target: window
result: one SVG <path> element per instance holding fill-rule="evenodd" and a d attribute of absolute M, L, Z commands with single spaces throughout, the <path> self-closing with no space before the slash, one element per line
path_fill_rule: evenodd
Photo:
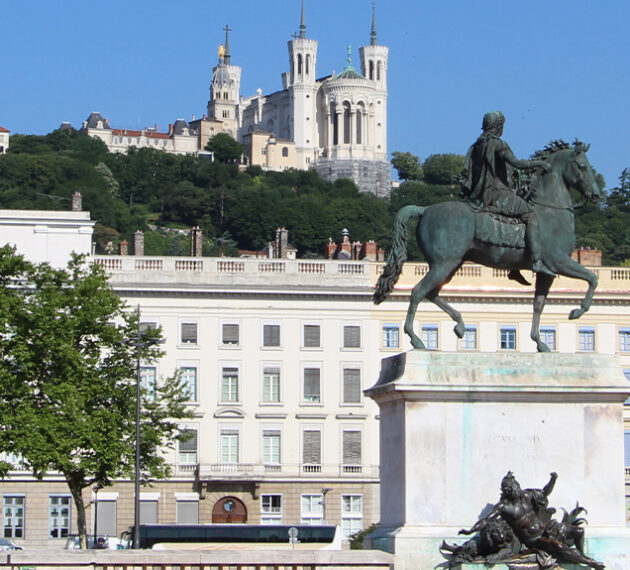
<path fill-rule="evenodd" d="M 323 494 L 306 494 L 301 496 L 301 523 L 313 525 L 318 524 L 322 524 L 323 520 Z"/>
<path fill-rule="evenodd" d="M 579 351 L 583 351 L 588 352 L 595 350 L 595 333 L 594 328 L 590 327 L 583 327 L 579 329 L 578 339 Z"/>
<path fill-rule="evenodd" d="M 624 431 L 624 464 L 626 469 L 630 467 L 630 431 Z"/>
<path fill-rule="evenodd" d="M 342 523 L 342 537 L 346 539 L 357 532 L 362 530 L 363 518 L 362 512 L 363 508 L 362 499 L 362 495 L 342 495 L 341 499 Z"/>
<path fill-rule="evenodd" d="M 311 403 L 321 403 L 320 382 L 320 368 L 304 368 L 304 401 Z"/>
<path fill-rule="evenodd" d="M 3 498 L 3 516 L 4 538 L 24 538 L 25 496 L 17 496 L 5 495 Z"/>
<path fill-rule="evenodd" d="M 304 325 L 303 330 L 303 346 L 306 348 L 318 348 L 321 346 L 320 341 L 320 325 L 308 325 Z"/>
<path fill-rule="evenodd" d="M 280 325 L 274 324 L 264 324 L 263 327 L 263 346 L 268 347 L 280 347 Z"/>
<path fill-rule="evenodd" d="M 344 430 L 342 433 L 342 461 L 344 473 L 357 473 L 361 472 L 362 457 L 361 448 L 362 432 L 359 430 Z"/>
<path fill-rule="evenodd" d="M 360 369 L 356 368 L 343 368 L 343 404 L 355 404 L 361 402 L 361 382 Z"/>
<path fill-rule="evenodd" d="M 321 472 L 321 431 L 317 429 L 305 429 L 303 432 L 303 448 L 302 452 L 303 472 Z"/>
<path fill-rule="evenodd" d="M 270 495 L 261 495 L 261 524 L 282 524 L 282 495 Z"/>
<path fill-rule="evenodd" d="M 197 401 L 197 367 L 181 367 L 180 371 L 182 382 L 184 392 L 188 401 Z"/>
<path fill-rule="evenodd" d="M 176 524 L 198 524 L 198 501 L 188 500 L 178 500 L 176 503 Z"/>
<path fill-rule="evenodd" d="M 630 352 L 630 328 L 620 328 L 619 331 L 619 352 Z"/>
<path fill-rule="evenodd" d="M 281 435 L 279 430 L 273 430 L 263 430 L 263 463 L 266 465 L 279 465 L 281 462 L 281 453 L 280 449 L 281 439 Z"/>
<path fill-rule="evenodd" d="M 263 370 L 263 402 L 269 403 L 280 402 L 280 369 L 275 367 L 265 367 Z"/>
<path fill-rule="evenodd" d="M 289 151 L 288 147 L 282 147 L 282 157 L 288 157 L 289 155 Z"/>
<path fill-rule="evenodd" d="M 221 463 L 227 464 L 239 462 L 239 434 L 238 429 L 222 428 L 220 434 Z"/>
<path fill-rule="evenodd" d="M 187 323 L 181 323 L 181 343 L 183 344 L 198 345 L 197 326 L 197 322 L 189 322 Z"/>
<path fill-rule="evenodd" d="M 551 351 L 556 351 L 556 332 L 555 327 L 540 327 L 540 338 L 542 342 L 546 344 Z"/>
<path fill-rule="evenodd" d="M 465 328 L 464 335 L 460 341 L 460 348 L 463 350 L 477 350 L 477 330 L 476 326 L 466 326 Z"/>
<path fill-rule="evenodd" d="M 96 523 L 99 535 L 112 536 L 117 536 L 117 501 L 109 499 L 107 500 L 99 498 L 97 504 L 98 506 L 96 518 L 98 519 Z"/>
<path fill-rule="evenodd" d="M 383 324 L 383 348 L 399 348 L 399 325 L 395 324 Z"/>
<path fill-rule="evenodd" d="M 361 344 L 360 326 L 356 325 L 345 325 L 343 331 L 343 344 L 344 348 L 360 348 Z"/>
<path fill-rule="evenodd" d="M 423 325 L 422 328 L 421 335 L 422 341 L 425 345 L 426 349 L 433 350 L 438 350 L 438 329 L 437 325 Z"/>
<path fill-rule="evenodd" d="M 71 497 L 67 495 L 51 495 L 49 498 L 49 538 L 58 538 L 67 537 L 70 532 L 71 510 Z"/>
<path fill-rule="evenodd" d="M 623 372 L 626 379 L 626 380 L 630 381 L 630 369 L 624 369 Z M 624 403 L 626 405 L 630 405 L 630 396 L 629 396 Z"/>
<path fill-rule="evenodd" d="M 158 524 L 158 500 L 146 500 L 141 497 L 140 504 L 140 524 Z"/>
<path fill-rule="evenodd" d="M 234 346 L 239 344 L 239 324 L 232 324 L 224 323 L 222 326 L 222 344 L 225 345 L 234 345 Z"/>
<path fill-rule="evenodd" d="M 183 429 L 179 443 L 179 464 L 184 465 L 197 465 L 197 429 Z"/>
<path fill-rule="evenodd" d="M 500 348 L 503 350 L 516 350 L 516 327 L 512 326 L 503 326 L 500 330 Z"/>
<path fill-rule="evenodd" d="M 149 400 L 154 400 L 156 392 L 156 368 L 152 366 L 142 366 L 140 369 L 140 378 L 141 386 Z"/>
<path fill-rule="evenodd" d="M 231 367 L 224 367 L 222 370 L 221 393 L 221 402 L 238 402 L 239 400 L 238 369 Z"/>

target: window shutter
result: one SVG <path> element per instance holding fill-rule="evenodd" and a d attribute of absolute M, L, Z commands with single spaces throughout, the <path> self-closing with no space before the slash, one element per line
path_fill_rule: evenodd
<path fill-rule="evenodd" d="M 360 392 L 361 388 L 360 377 L 360 369 L 344 369 L 343 374 L 343 403 L 360 403 Z"/>
<path fill-rule="evenodd" d="M 263 346 L 280 346 L 280 325 L 264 325 L 263 332 Z"/>
<path fill-rule="evenodd" d="M 344 326 L 344 348 L 360 348 L 360 326 Z"/>
<path fill-rule="evenodd" d="M 320 347 L 320 325 L 304 325 L 304 347 L 309 347 L 311 348 Z"/>
<path fill-rule="evenodd" d="M 176 514 L 177 524 L 198 524 L 198 501 L 177 501 L 176 506 Z"/>
<path fill-rule="evenodd" d="M 182 343 L 186 343 L 197 344 L 197 323 L 181 323 L 181 339 Z"/>
<path fill-rule="evenodd" d="M 361 465 L 361 431 L 344 431 L 342 444 L 343 446 L 343 465 Z"/>
<path fill-rule="evenodd" d="M 223 344 L 239 344 L 239 324 L 222 324 L 222 334 Z"/>
<path fill-rule="evenodd" d="M 316 368 L 306 368 L 304 371 L 304 399 L 307 401 L 311 401 L 320 402 L 320 369 Z"/>
<path fill-rule="evenodd" d="M 321 432 L 318 430 L 305 430 L 303 433 L 303 463 L 317 465 L 321 464 Z"/>

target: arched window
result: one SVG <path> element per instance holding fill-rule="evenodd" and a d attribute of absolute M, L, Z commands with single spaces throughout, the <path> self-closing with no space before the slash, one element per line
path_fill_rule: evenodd
<path fill-rule="evenodd" d="M 350 102 L 343 102 L 343 114 L 344 144 L 350 144 L 351 140 L 350 117 L 351 119 Z"/>
<path fill-rule="evenodd" d="M 298 54 L 298 76 L 302 76 L 302 54 Z"/>
<path fill-rule="evenodd" d="M 282 157 L 287 157 L 289 156 L 289 152 L 288 147 L 282 147 Z"/>
<path fill-rule="evenodd" d="M 331 103 L 330 108 L 331 126 L 333 133 L 333 145 L 339 145 L 338 128 L 338 116 L 336 112 L 336 108 L 334 103 Z"/>
<path fill-rule="evenodd" d="M 374 78 L 374 62 L 375 61 L 371 60 L 369 62 L 369 74 L 368 76 L 370 80 L 373 80 Z"/>
<path fill-rule="evenodd" d="M 266 130 L 271 133 L 274 133 L 275 135 L 274 128 L 274 123 L 273 119 L 269 119 L 267 122 L 267 125 Z"/>
<path fill-rule="evenodd" d="M 381 61 L 378 61 L 377 64 L 377 80 L 380 80 L 381 78 Z"/>
<path fill-rule="evenodd" d="M 363 118 L 363 109 L 361 105 L 357 109 L 355 117 L 356 125 L 356 144 L 362 144 L 362 140 Z"/>
<path fill-rule="evenodd" d="M 306 75 L 308 76 L 310 73 L 310 59 L 311 59 L 309 54 L 307 54 L 306 57 Z"/>

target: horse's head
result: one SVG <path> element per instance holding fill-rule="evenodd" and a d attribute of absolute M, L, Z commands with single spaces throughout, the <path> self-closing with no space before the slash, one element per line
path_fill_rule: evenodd
<path fill-rule="evenodd" d="M 581 194 L 584 200 L 589 201 L 596 202 L 602 197 L 602 193 L 596 180 L 595 172 L 586 156 L 589 146 L 581 142 L 576 141 L 572 149 L 568 149 L 567 154 L 567 159 L 562 173 L 565 184 L 570 188 L 577 189 Z"/>

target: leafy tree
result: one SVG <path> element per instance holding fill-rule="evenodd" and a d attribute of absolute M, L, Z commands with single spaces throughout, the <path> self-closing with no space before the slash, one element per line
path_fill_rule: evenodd
<path fill-rule="evenodd" d="M 408 152 L 402 152 L 396 151 L 392 153 L 391 165 L 397 170 L 399 180 L 423 180 L 423 168 L 418 157 Z"/>
<path fill-rule="evenodd" d="M 218 134 L 210 138 L 204 149 L 211 152 L 214 154 L 214 158 L 221 163 L 227 164 L 232 163 L 237 163 L 243 153 L 243 148 L 241 144 L 226 133 L 218 133 Z"/>
<path fill-rule="evenodd" d="M 137 317 L 108 285 L 102 269 L 96 264 L 87 265 L 76 255 L 65 269 L 54 269 L 47 264 L 33 265 L 16 255 L 12 248 L 6 246 L 0 250 L 0 424 L 0 451 L 10 451 L 21 456 L 25 465 L 39 479 L 52 470 L 63 474 L 75 504 L 82 548 L 86 547 L 86 520 L 83 490 L 93 485 L 109 486 L 115 478 L 132 476 L 134 469 L 136 382 L 136 349 L 145 363 L 153 361 L 162 354 L 154 343 L 160 340 L 160 331 L 148 331 L 140 343 Z M 140 448 L 142 478 L 160 478 L 168 475 L 168 467 L 158 450 L 174 445 L 178 429 L 175 420 L 188 416 L 183 404 L 184 392 L 176 376 L 143 390 Z"/>
<path fill-rule="evenodd" d="M 457 154 L 433 154 L 428 157 L 423 164 L 424 176 L 424 181 L 429 184 L 446 185 L 452 185 L 456 176 L 463 170 L 465 156 Z"/>

